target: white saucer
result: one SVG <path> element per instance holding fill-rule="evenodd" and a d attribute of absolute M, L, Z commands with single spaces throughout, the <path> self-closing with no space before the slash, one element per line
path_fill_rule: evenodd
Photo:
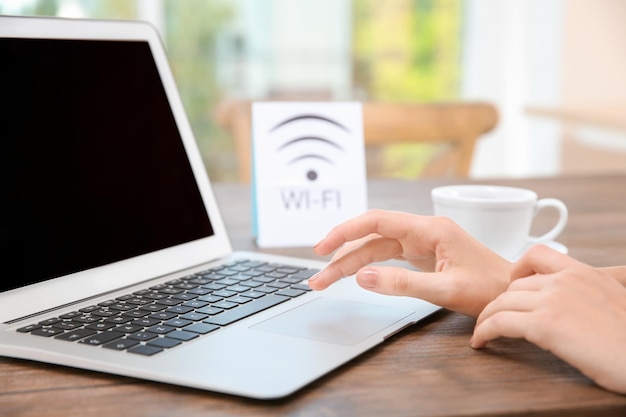
<path fill-rule="evenodd" d="M 548 241 L 550 242 L 546 242 L 540 243 L 564 254 L 568 254 L 568 248 L 564 245 L 558 242 L 554 241 Z M 513 261 L 511 262 L 518 260 L 530 247 L 534 246 L 534 244 L 530 244 L 522 250 L 519 254 L 508 260 Z"/>

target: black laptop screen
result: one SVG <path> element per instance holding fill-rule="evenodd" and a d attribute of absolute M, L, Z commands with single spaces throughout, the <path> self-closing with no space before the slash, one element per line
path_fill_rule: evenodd
<path fill-rule="evenodd" d="M 0 249 L 1 266 L 0 290 L 6 290 L 103 265 L 213 235 L 213 230 L 207 215 L 149 46 L 146 42 L 128 41 L 27 40 L 1 38 L 0 43 Z"/>

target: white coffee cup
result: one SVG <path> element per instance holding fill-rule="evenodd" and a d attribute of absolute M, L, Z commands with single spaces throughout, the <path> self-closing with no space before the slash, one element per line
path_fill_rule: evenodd
<path fill-rule="evenodd" d="M 567 222 L 568 216 L 567 206 L 561 201 L 553 198 L 538 199 L 537 194 L 530 190 L 521 188 L 487 185 L 452 185 L 434 188 L 431 193 L 435 215 L 448 217 L 463 228 L 478 240 L 505 258 L 513 260 L 521 255 L 525 249 L 535 244 L 553 241 L 563 230 Z M 551 230 L 539 237 L 530 236 L 531 226 L 536 215 L 542 210 L 549 207 L 556 209 L 559 215 L 557 223 Z"/>

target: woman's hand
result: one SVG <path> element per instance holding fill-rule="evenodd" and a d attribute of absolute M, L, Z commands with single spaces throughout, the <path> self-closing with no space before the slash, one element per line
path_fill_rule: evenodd
<path fill-rule="evenodd" d="M 475 348 L 484 347 L 490 341 L 500 337 L 523 338 L 553 353 L 578 369 L 604 388 L 626 394 L 626 292 L 626 288 L 611 275 L 611 271 L 596 269 L 546 247 L 538 246 L 530 249 L 512 268 L 510 287 L 486 307 L 478 318 L 471 344 Z"/>
<path fill-rule="evenodd" d="M 407 213 L 373 210 L 337 226 L 314 247 L 318 255 L 327 255 L 340 248 L 331 261 L 322 271 L 309 280 L 309 286 L 316 290 L 324 289 L 340 278 L 356 274 L 356 280 L 362 287 L 383 294 L 410 296 L 420 298 L 445 308 L 476 317 L 487 304 L 506 289 L 509 283 L 511 264 L 474 239 L 449 219 L 442 217 L 412 215 Z M 389 266 L 373 266 L 369 264 L 391 259 L 402 259 L 421 271 Z"/>

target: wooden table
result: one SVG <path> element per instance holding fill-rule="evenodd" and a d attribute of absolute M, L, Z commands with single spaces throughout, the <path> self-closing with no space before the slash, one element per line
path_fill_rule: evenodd
<path fill-rule="evenodd" d="M 460 416 L 580 416 L 593 415 L 626 416 L 626 398 L 599 388 L 576 370 L 551 354 L 521 340 L 500 340 L 477 352 L 467 345 L 475 320 L 459 314 L 443 311 L 430 319 L 395 336 L 385 343 L 286 399 L 268 402 L 250 400 L 185 388 L 13 359 L 0 358 L 0 416 L 217 416 Z M 559 240 L 569 248 L 571 255 L 596 266 L 626 264 L 626 176 L 488 181 L 532 188 L 542 197 L 555 197 L 564 200 L 570 209 L 570 223 Z M 370 207 L 430 214 L 430 189 L 446 181 L 410 181 L 373 181 L 370 186 Z M 225 209 L 224 216 L 236 249 L 251 249 L 249 191 L 247 186 L 220 184 L 215 187 L 218 199 Z M 268 252 L 311 257 L 313 252 L 307 248 L 268 251 Z"/>

